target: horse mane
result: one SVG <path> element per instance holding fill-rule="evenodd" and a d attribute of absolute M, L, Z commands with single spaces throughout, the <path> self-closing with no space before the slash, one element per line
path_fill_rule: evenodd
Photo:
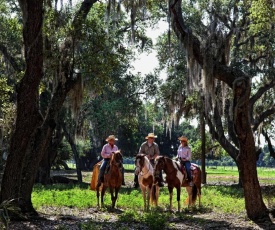
<path fill-rule="evenodd" d="M 110 161 L 110 166 L 114 160 L 115 162 L 115 155 L 118 154 L 122 157 L 121 151 L 120 150 L 116 150 L 118 151 L 112 152 L 111 160 Z"/>

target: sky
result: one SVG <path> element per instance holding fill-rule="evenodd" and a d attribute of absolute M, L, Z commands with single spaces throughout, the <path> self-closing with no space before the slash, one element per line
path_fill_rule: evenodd
<path fill-rule="evenodd" d="M 139 72 L 143 75 L 147 74 L 154 71 L 155 68 L 158 67 L 159 62 L 158 61 L 157 57 L 157 53 L 154 49 L 149 53 L 145 52 L 138 55 L 136 60 L 132 62 L 132 64 L 134 68 L 133 73 L 137 73 Z M 161 21 L 152 29 L 150 28 L 146 30 L 146 35 L 151 38 L 153 42 L 153 46 L 155 45 L 157 40 L 158 36 L 167 31 L 168 27 L 168 26 L 167 22 Z M 161 74 L 161 78 L 165 79 L 165 74 L 163 71 Z"/>

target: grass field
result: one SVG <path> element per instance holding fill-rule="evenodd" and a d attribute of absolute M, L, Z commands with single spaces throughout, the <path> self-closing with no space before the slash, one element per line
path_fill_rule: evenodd
<path fill-rule="evenodd" d="M 32 196 L 33 204 L 38 210 L 44 206 L 68 207 L 85 208 L 96 207 L 96 194 L 94 191 L 90 191 L 88 187 L 61 185 L 56 185 L 52 186 L 35 186 Z M 237 188 L 218 186 L 205 186 L 202 191 L 203 201 L 203 206 L 202 211 L 211 210 L 222 213 L 232 213 L 240 215 L 244 214 L 244 202 L 242 198 L 242 191 Z M 117 208 L 121 209 L 142 210 L 143 205 L 143 201 L 141 193 L 139 189 L 126 188 L 122 188 L 119 194 L 119 198 L 117 204 Z M 161 209 L 165 210 L 168 206 L 169 202 L 169 196 L 167 188 L 162 188 L 159 201 Z M 183 209 L 186 208 L 185 200 L 187 196 L 184 188 L 182 191 L 182 199 L 181 205 Z M 107 207 L 111 203 L 109 194 L 107 195 L 105 201 Z M 176 208 L 176 196 L 174 196 L 173 206 Z"/>
<path fill-rule="evenodd" d="M 97 209 L 97 200 L 95 191 L 91 191 L 88 184 L 91 178 L 91 172 L 82 172 L 84 184 L 80 185 L 75 185 L 71 184 L 67 185 L 58 184 L 45 186 L 39 185 L 35 185 L 32 195 L 32 201 L 35 208 L 52 220 L 57 220 L 61 217 L 66 218 L 59 221 L 54 222 L 55 226 L 50 229 L 76 229 L 68 227 L 72 223 L 70 217 L 75 221 L 73 225 L 78 225 L 80 229 L 84 230 L 123 229 L 128 230 L 132 229 L 153 230 L 166 229 L 214 229 L 229 229 L 250 229 L 258 229 L 256 224 L 246 218 L 246 214 L 242 188 L 230 183 L 234 180 L 237 180 L 238 173 L 236 168 L 228 168 L 220 167 L 216 169 L 207 169 L 208 181 L 214 181 L 202 187 L 202 206 L 188 209 L 186 203 L 187 194 L 184 187 L 182 188 L 181 195 L 181 213 L 173 213 L 167 212 L 169 205 L 169 196 L 167 187 L 160 188 L 159 208 L 153 208 L 148 212 L 143 212 L 143 199 L 140 189 L 136 189 L 132 188 L 133 174 L 133 168 L 125 173 L 126 186 L 124 186 L 120 189 L 116 212 L 110 211 L 111 200 L 109 192 L 105 197 L 105 208 Z M 262 186 L 264 201 L 269 208 L 275 208 L 275 186 Z M 260 169 L 259 174 L 260 182 L 266 179 L 274 180 L 275 174 L 274 170 L 264 169 Z M 53 173 L 75 179 L 76 175 L 75 170 L 63 171 Z M 173 202 L 174 211 L 176 211 L 176 191 L 174 191 Z M 44 225 L 50 222 L 41 223 L 37 229 L 44 229 Z M 268 224 L 260 229 L 270 229 Z M 23 225 L 17 229 L 26 229 Z"/>
<path fill-rule="evenodd" d="M 219 166 L 215 168 L 210 167 L 206 168 L 207 178 L 207 182 L 210 183 L 217 183 L 221 182 L 230 183 L 237 183 L 239 178 L 238 171 L 237 167 L 225 166 Z M 260 183 L 260 184 L 265 185 L 271 184 L 275 184 L 275 169 L 273 168 L 267 168 L 259 167 L 257 170 Z M 134 170 L 134 165 L 130 164 L 124 164 L 124 168 L 129 171 Z"/>
<path fill-rule="evenodd" d="M 203 205 L 202 210 L 212 210 L 221 213 L 233 213 L 239 215 L 241 215 L 245 213 L 243 194 L 242 189 L 236 186 L 219 185 L 220 182 L 236 182 L 238 178 L 237 168 L 228 168 L 220 167 L 216 169 L 207 169 L 207 179 L 208 183 L 215 182 L 211 185 L 204 185 L 202 191 L 202 201 Z M 32 198 L 35 208 L 39 209 L 44 206 L 55 206 L 60 207 L 64 206 L 68 207 L 87 208 L 96 206 L 96 195 L 94 191 L 91 191 L 87 185 L 53 185 L 47 186 L 35 185 Z M 122 209 L 141 210 L 142 208 L 143 202 L 140 190 L 133 189 L 131 186 L 133 179 L 133 172 L 125 173 L 125 179 L 128 186 L 122 188 L 119 195 L 119 199 L 117 203 L 117 207 Z M 275 184 L 275 170 L 267 169 L 258 169 L 259 181 L 268 184 Z M 168 207 L 169 199 L 168 191 L 165 186 L 161 191 L 159 203 L 160 203 L 160 208 L 165 209 Z M 266 193 L 265 198 L 266 204 L 274 204 L 275 200 L 274 196 Z M 187 196 L 185 189 L 182 189 L 181 204 L 182 208 L 186 208 L 186 204 L 184 202 Z M 89 184 L 91 176 L 91 172 L 83 172 L 83 181 Z M 107 205 L 110 205 L 110 198 L 108 194 L 105 201 Z M 71 174 L 65 175 L 74 179 L 75 175 L 72 171 Z M 175 195 L 173 206 L 176 207 Z"/>

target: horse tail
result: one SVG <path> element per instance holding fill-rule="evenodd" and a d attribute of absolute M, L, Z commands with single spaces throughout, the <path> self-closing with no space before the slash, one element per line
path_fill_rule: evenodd
<path fill-rule="evenodd" d="M 150 202 L 151 200 L 151 204 L 155 204 L 153 203 L 157 204 L 157 198 L 158 200 L 157 193 L 157 189 L 155 184 L 154 184 L 151 189 L 151 194 L 150 198 L 151 196 Z"/>
<path fill-rule="evenodd" d="M 99 163 L 95 164 L 93 168 L 91 181 L 90 185 L 90 189 L 96 191 L 97 179 L 98 179 L 99 169 L 99 164 L 97 164 Z"/>
<path fill-rule="evenodd" d="M 194 186 L 192 188 L 192 204 L 195 204 L 197 197 L 198 193 L 198 189 L 196 185 L 194 183 Z"/>

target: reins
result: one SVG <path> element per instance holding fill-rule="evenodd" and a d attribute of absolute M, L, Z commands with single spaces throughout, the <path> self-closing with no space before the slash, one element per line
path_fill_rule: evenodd
<path fill-rule="evenodd" d="M 174 167 L 173 166 L 173 170 L 169 172 L 164 172 L 167 174 L 169 174 L 175 171 L 181 171 L 179 170 Z M 167 160 L 164 156 L 164 160 L 167 165 Z M 169 160 L 173 161 L 171 159 Z M 164 168 L 163 170 L 165 171 Z M 173 163 L 174 162 L 172 162 L 172 163 Z"/>
<path fill-rule="evenodd" d="M 139 173 L 140 174 L 143 176 L 148 174 L 150 170 L 150 165 L 152 167 L 151 163 L 149 161 L 149 166 L 147 170 L 149 170 L 145 173 L 144 174 L 143 169 L 146 167 L 144 165 Z M 140 166 L 136 166 L 139 168 L 140 168 Z M 141 174 L 142 172 L 143 174 Z"/>

